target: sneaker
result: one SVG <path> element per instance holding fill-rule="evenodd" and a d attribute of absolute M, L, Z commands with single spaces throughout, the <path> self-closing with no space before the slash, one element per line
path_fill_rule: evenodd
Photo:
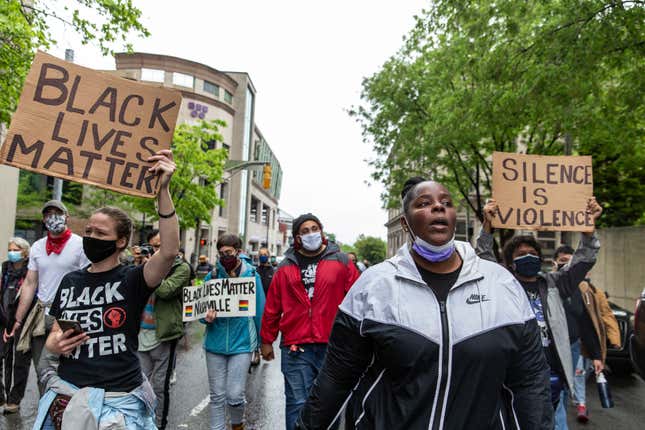
<path fill-rule="evenodd" d="M 581 423 L 587 423 L 589 420 L 587 409 L 585 405 L 581 404 L 580 404 L 578 405 L 577 406 L 577 421 Z"/>
<path fill-rule="evenodd" d="M 4 414 L 10 414 L 17 413 L 19 410 L 19 405 L 17 404 L 7 403 L 4 408 Z"/>
<path fill-rule="evenodd" d="M 176 370 L 173 370 L 169 383 L 171 384 L 169 385 L 174 385 L 176 382 L 177 381 Z"/>

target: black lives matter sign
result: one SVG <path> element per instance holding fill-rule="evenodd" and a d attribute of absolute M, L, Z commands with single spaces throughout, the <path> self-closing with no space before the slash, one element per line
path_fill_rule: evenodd
<path fill-rule="evenodd" d="M 26 80 L 17 110 L 13 116 L 7 137 L 0 151 L 0 162 L 11 166 L 65 179 L 89 184 L 136 196 L 155 197 L 158 186 L 158 177 L 147 170 L 153 165 L 145 160 L 160 149 L 169 149 L 181 101 L 181 93 L 170 89 L 139 83 L 69 63 L 38 51 Z"/>
<path fill-rule="evenodd" d="M 557 231 L 592 231 L 594 227 L 593 217 L 586 213 L 587 200 L 593 196 L 593 183 L 592 160 L 590 156 L 545 156 L 498 152 L 493 152 L 493 196 L 497 201 L 499 210 L 493 221 L 493 227 L 500 228 Z"/>

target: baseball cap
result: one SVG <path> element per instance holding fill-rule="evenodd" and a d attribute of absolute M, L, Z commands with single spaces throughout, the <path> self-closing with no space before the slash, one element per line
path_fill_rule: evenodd
<path fill-rule="evenodd" d="M 56 200 L 51 200 L 49 201 L 43 205 L 41 212 L 42 213 L 44 214 L 47 209 L 50 208 L 56 208 L 60 210 L 65 214 L 67 215 L 68 213 L 67 209 L 64 204 L 60 201 Z"/>

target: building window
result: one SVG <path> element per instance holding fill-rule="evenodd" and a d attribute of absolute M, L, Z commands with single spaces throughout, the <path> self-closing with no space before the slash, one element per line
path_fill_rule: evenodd
<path fill-rule="evenodd" d="M 163 83 L 164 81 L 164 70 L 153 69 L 141 68 L 141 80 L 144 81 L 158 82 Z"/>
<path fill-rule="evenodd" d="M 250 215 L 250 221 L 256 223 L 258 222 L 258 210 L 259 200 L 254 197 L 251 198 Z"/>
<path fill-rule="evenodd" d="M 220 88 L 219 86 L 211 82 L 205 80 L 203 83 L 203 91 L 208 93 L 218 98 L 219 98 L 219 94 Z"/>
<path fill-rule="evenodd" d="M 224 96 L 224 101 L 230 104 L 232 104 L 233 100 L 233 94 L 226 90 L 225 89 Z"/>
<path fill-rule="evenodd" d="M 190 75 L 174 72 L 173 75 L 173 84 L 179 86 L 187 87 L 189 88 L 193 88 L 194 84 L 194 77 Z"/>
<path fill-rule="evenodd" d="M 268 225 L 269 223 L 268 217 L 269 211 L 269 207 L 265 205 L 262 205 L 261 222 L 264 225 Z"/>

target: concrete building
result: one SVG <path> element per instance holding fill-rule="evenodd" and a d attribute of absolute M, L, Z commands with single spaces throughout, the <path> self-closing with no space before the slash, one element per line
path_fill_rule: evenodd
<path fill-rule="evenodd" d="M 254 120 L 256 90 L 248 74 L 236 72 L 223 72 L 206 65 L 175 57 L 155 54 L 138 53 L 116 55 L 116 74 L 128 79 L 159 84 L 179 90 L 183 97 L 177 123 L 195 123 L 199 120 L 222 120 L 228 125 L 220 130 L 224 141 L 214 146 L 227 148 L 231 160 L 269 162 L 272 167 L 271 187 L 266 190 L 262 187 L 262 166 L 225 173 L 224 182 L 217 186 L 219 195 L 227 204 L 223 207 L 215 207 L 210 224 L 202 223 L 198 229 L 192 229 L 182 232 L 182 243 L 191 262 L 199 255 L 205 254 L 213 261 L 216 254 L 215 245 L 218 237 L 226 232 L 242 235 L 245 251 L 255 256 L 260 246 L 268 246 L 272 253 L 280 254 L 283 250 L 277 217 L 282 177 L 282 168 Z"/>

